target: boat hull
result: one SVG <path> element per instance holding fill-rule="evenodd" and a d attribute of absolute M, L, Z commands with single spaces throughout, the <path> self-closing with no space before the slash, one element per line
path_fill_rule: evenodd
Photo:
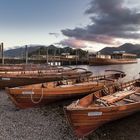
<path fill-rule="evenodd" d="M 104 84 L 96 84 L 96 86 L 94 82 L 94 84 L 88 84 L 84 86 L 80 85 L 78 87 L 78 85 L 67 87 L 63 87 L 63 86 L 56 88 L 49 89 L 45 88 L 41 88 L 35 89 L 31 88 L 23 89 L 17 88 L 9 89 L 11 88 L 6 88 L 7 93 L 12 100 L 15 105 L 20 108 L 26 108 L 35 107 L 51 103 L 58 101 L 72 98 L 76 98 L 83 97 L 83 96 L 98 90 L 102 88 L 103 88 Z"/>
<path fill-rule="evenodd" d="M 110 59 L 98 58 L 94 58 L 90 60 L 89 59 L 89 64 L 92 65 L 111 65 L 124 64 L 128 64 L 137 63 L 137 60 L 135 59 L 130 60 L 128 59 Z"/>
<path fill-rule="evenodd" d="M 13 76 L 0 76 L 0 89 L 4 89 L 6 87 L 14 87 L 27 85 L 41 83 L 55 81 L 66 79 L 74 79 L 79 77 L 79 75 L 82 77 L 88 77 L 92 75 L 92 73 L 88 72 L 90 73 L 78 73 L 74 72 L 76 73 L 66 73 L 62 75 L 60 74 L 54 74 L 56 73 L 47 75 L 33 76 L 23 76 L 25 75 L 21 76 L 22 75 L 16 76 L 17 75 Z"/>
<path fill-rule="evenodd" d="M 31 77 L 32 78 L 28 77 L 0 77 L 0 89 L 4 89 L 6 87 L 11 87 L 22 86 L 31 84 L 35 84 L 44 82 L 48 82 L 57 80 L 61 80 L 63 78 L 50 77 L 52 78 L 47 77 L 46 79 L 46 77 L 38 78 L 39 77 L 35 78 Z"/>
<path fill-rule="evenodd" d="M 94 131 L 100 126 L 104 124 L 112 121 L 115 120 L 125 117 L 134 113 L 140 111 L 140 103 L 133 103 L 128 105 L 116 107 L 103 108 L 97 109 L 90 109 L 82 110 L 84 109 L 74 110 L 70 110 L 65 107 L 64 110 L 69 123 L 74 131 L 77 137 L 81 138 L 89 134 Z"/>

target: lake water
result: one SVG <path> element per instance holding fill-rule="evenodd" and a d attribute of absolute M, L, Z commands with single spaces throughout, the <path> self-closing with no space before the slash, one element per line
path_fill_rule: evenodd
<path fill-rule="evenodd" d="M 126 81 L 131 80 L 135 78 L 138 78 L 139 77 L 140 69 L 140 59 L 138 59 L 138 63 L 131 64 L 115 65 L 98 66 L 90 66 L 86 65 L 78 66 L 84 68 L 85 68 L 90 71 L 92 71 L 94 75 L 105 74 L 106 74 L 105 70 L 112 70 L 110 69 L 123 71 L 128 75 L 123 79 Z"/>

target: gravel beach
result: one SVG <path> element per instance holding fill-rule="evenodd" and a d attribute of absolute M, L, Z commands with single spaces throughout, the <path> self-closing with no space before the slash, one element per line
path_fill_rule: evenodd
<path fill-rule="evenodd" d="M 12 103 L 5 93 L 5 91 L 0 91 L 0 140 L 76 140 L 76 139 L 71 130 L 65 119 L 63 111 L 63 106 L 68 104 L 72 101 L 68 101 L 45 106 L 46 107 L 21 110 L 17 109 Z M 139 140 L 140 138 L 140 112 L 129 117 L 110 123 L 103 126 L 98 129 L 84 140 Z"/>

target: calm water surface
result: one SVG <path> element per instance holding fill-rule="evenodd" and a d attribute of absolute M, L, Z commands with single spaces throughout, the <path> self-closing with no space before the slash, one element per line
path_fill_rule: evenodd
<path fill-rule="evenodd" d="M 140 59 L 138 59 L 138 63 L 131 64 L 115 65 L 99 66 L 93 66 L 83 65 L 79 67 L 86 68 L 88 70 L 92 71 L 94 75 L 105 74 L 105 70 L 108 70 L 112 69 L 124 71 L 127 75 L 126 78 L 122 79 L 126 81 L 131 80 L 135 78 L 138 78 L 139 77 L 140 67 Z"/>

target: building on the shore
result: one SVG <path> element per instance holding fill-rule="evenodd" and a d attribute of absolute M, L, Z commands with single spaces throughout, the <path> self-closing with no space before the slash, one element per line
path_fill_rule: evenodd
<path fill-rule="evenodd" d="M 114 52 L 110 55 L 104 55 L 99 53 L 101 52 L 99 52 L 93 56 L 90 56 L 89 59 L 89 64 L 92 65 L 109 65 L 120 64 L 124 64 L 137 63 L 137 55 L 135 54 L 126 53 L 123 51 L 116 51 Z"/>
<path fill-rule="evenodd" d="M 71 59 L 79 59 L 79 56 L 77 55 L 70 55 L 70 53 L 63 53 L 60 55 L 64 58 Z"/>
<path fill-rule="evenodd" d="M 135 54 L 126 53 L 123 51 L 122 51 L 118 52 L 120 51 L 117 51 L 113 52 L 113 54 L 111 56 L 112 59 L 136 59 L 137 55 Z"/>

